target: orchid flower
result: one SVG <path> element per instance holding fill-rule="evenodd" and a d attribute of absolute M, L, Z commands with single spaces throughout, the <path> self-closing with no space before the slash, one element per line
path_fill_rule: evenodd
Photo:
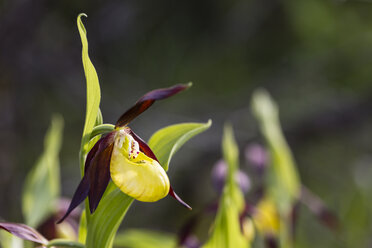
<path fill-rule="evenodd" d="M 168 88 L 154 90 L 144 95 L 128 110 L 119 118 L 115 125 L 115 129 L 98 140 L 86 157 L 84 175 L 75 193 L 67 211 L 58 223 L 62 222 L 71 212 L 75 208 L 88 196 L 90 212 L 94 213 L 102 197 L 111 178 L 113 182 L 121 191 L 137 200 L 145 202 L 154 202 L 163 198 L 169 194 L 190 210 L 192 208 L 180 199 L 173 190 L 170 184 L 167 174 L 150 148 L 145 142 L 132 131 L 128 124 L 139 115 L 146 110 L 157 100 L 165 99 L 178 93 L 188 88 L 191 84 L 185 85 L 178 85 Z"/>

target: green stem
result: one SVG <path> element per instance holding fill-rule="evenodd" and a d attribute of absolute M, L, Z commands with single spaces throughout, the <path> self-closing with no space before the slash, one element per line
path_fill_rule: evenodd
<path fill-rule="evenodd" d="M 100 124 L 102 125 L 95 126 L 92 131 L 90 135 L 90 140 L 99 135 L 111 132 L 112 131 L 115 129 L 115 126 L 111 124 Z"/>
<path fill-rule="evenodd" d="M 69 240 L 63 239 L 56 239 L 49 241 L 46 247 L 54 247 L 52 246 L 60 247 L 64 247 L 81 248 L 85 248 L 85 245 L 81 244 L 81 243 Z"/>

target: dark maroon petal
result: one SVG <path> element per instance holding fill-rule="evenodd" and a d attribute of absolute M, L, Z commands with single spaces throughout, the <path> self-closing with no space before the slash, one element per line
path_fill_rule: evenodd
<path fill-rule="evenodd" d="M 93 147 L 89 152 L 86 157 L 84 170 L 84 174 L 86 174 L 87 171 L 91 164 L 92 159 L 94 158 L 98 151 L 101 144 L 105 139 L 106 138 L 102 138 L 98 140 Z"/>
<path fill-rule="evenodd" d="M 295 239 L 298 224 L 300 209 L 301 206 L 299 201 L 297 201 L 293 204 L 292 209 L 290 215 L 290 222 L 291 220 L 290 231 L 291 238 L 294 242 L 294 237 Z"/>
<path fill-rule="evenodd" d="M 114 140 L 115 132 L 112 132 L 104 138 L 105 140 L 100 144 L 97 152 L 90 162 L 89 169 L 88 167 L 87 173 L 90 179 L 89 202 L 90 212 L 93 213 L 96 209 L 105 191 L 110 179 L 110 162 L 113 149 L 114 145 Z"/>
<path fill-rule="evenodd" d="M 130 135 L 134 138 L 134 140 L 138 142 L 140 149 L 140 151 L 144 153 L 147 156 L 159 162 L 155 155 L 149 146 L 138 136 L 130 129 L 128 127 Z"/>
<path fill-rule="evenodd" d="M 157 100 L 161 100 L 167 98 L 176 94 L 186 89 L 192 85 L 189 84 L 187 85 L 176 85 L 172 87 L 168 88 L 161 89 L 157 89 L 147 93 L 138 100 L 135 105 L 128 110 L 120 117 L 116 123 L 115 127 L 122 127 L 126 125 L 132 121 L 135 118 L 147 109 Z"/>
<path fill-rule="evenodd" d="M 34 242 L 41 244 L 46 245 L 48 242 L 45 237 L 44 237 L 38 232 L 34 229 L 24 224 L 0 222 L 0 228 L 1 228 L 18 237 L 22 239 Z"/>
<path fill-rule="evenodd" d="M 169 194 L 174 198 L 185 207 L 189 209 L 190 210 L 192 210 L 192 208 L 179 197 L 174 191 L 171 185 L 170 188 L 168 195 Z"/>
<path fill-rule="evenodd" d="M 270 248 L 278 248 L 279 246 L 279 242 L 277 238 L 278 237 L 276 237 L 272 235 L 266 235 L 264 239 L 265 239 L 265 247 Z"/>
<path fill-rule="evenodd" d="M 58 224 L 64 221 L 67 216 L 79 205 L 81 204 L 88 195 L 90 186 L 89 188 L 90 183 L 89 182 L 89 178 L 86 173 L 79 184 L 74 194 L 68 209 L 64 215 L 57 223 Z"/>
<path fill-rule="evenodd" d="M 331 211 L 327 208 L 322 208 L 324 209 L 321 209 L 317 216 L 321 222 L 329 228 L 335 231 L 338 231 L 340 228 L 339 220 L 337 216 Z"/>
<path fill-rule="evenodd" d="M 309 209 L 318 219 L 320 221 L 326 226 L 332 230 L 334 231 L 338 231 L 340 227 L 339 220 L 337 216 L 331 211 L 321 199 L 307 188 L 304 186 L 302 186 L 301 193 L 301 199 L 300 197 L 301 202 L 309 208 Z"/>
<path fill-rule="evenodd" d="M 110 171 L 109 167 L 112 150 L 113 148 L 115 132 L 111 132 L 96 142 L 96 143 L 90 151 L 87 156 L 85 164 L 85 173 L 76 191 L 75 192 L 68 209 L 64 216 L 56 223 L 60 224 L 75 208 L 83 202 L 85 198 L 89 195 L 90 212 L 93 213 L 97 206 L 105 190 L 110 179 Z"/>

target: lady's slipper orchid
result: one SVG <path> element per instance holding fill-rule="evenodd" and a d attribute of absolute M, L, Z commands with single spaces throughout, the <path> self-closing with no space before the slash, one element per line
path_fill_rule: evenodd
<path fill-rule="evenodd" d="M 62 222 L 71 212 L 75 208 L 88 196 L 90 212 L 93 213 L 97 207 L 111 178 L 116 186 L 123 192 L 137 200 L 145 202 L 154 202 L 163 198 L 169 194 L 186 207 L 192 209 L 176 195 L 171 186 L 167 174 L 152 151 L 147 144 L 132 131 L 127 125 L 136 117 L 147 109 L 157 100 L 165 99 L 178 93 L 188 88 L 190 85 L 177 85 L 169 88 L 153 90 L 140 98 L 135 105 L 125 112 L 116 123 L 115 130 L 109 133 L 97 141 L 86 157 L 84 175 L 75 193 L 68 209 L 66 213 L 58 223 Z"/>

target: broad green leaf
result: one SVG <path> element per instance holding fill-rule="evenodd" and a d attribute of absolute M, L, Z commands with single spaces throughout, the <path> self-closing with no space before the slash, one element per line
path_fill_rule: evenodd
<path fill-rule="evenodd" d="M 55 115 L 52 119 L 50 127 L 46 135 L 44 145 L 44 151 L 33 168 L 29 173 L 25 181 L 22 198 L 22 209 L 26 224 L 33 227 L 37 227 L 42 221 L 55 211 L 57 202 L 60 192 L 60 176 L 59 159 L 58 157 L 62 140 L 63 120 L 61 116 Z"/>
<path fill-rule="evenodd" d="M 232 129 L 230 125 L 225 125 L 224 134 L 222 144 L 224 159 L 227 163 L 228 167 L 228 175 L 219 204 L 218 210 L 213 228 L 213 232 L 210 238 L 203 248 L 224 248 L 228 247 L 241 248 L 246 248 L 250 247 L 249 241 L 244 236 L 241 231 L 240 214 L 244 205 L 244 198 L 242 193 L 233 176 L 238 169 L 239 160 L 238 159 L 239 154 L 237 145 L 234 138 Z"/>
<path fill-rule="evenodd" d="M 174 234 L 145 230 L 131 229 L 117 234 L 114 243 L 114 247 L 137 248 L 177 248 L 177 238 Z"/>
<path fill-rule="evenodd" d="M 82 59 L 86 80 L 87 95 L 86 110 L 86 115 L 81 144 L 80 155 L 80 167 L 81 173 L 83 176 L 84 168 L 84 162 L 85 156 L 89 149 L 89 145 L 90 135 L 96 123 L 101 125 L 102 121 L 102 117 L 99 108 L 101 95 L 100 91 L 100 87 L 98 77 L 95 68 L 90 59 L 88 53 L 88 43 L 86 34 L 86 30 L 81 20 L 81 16 L 87 16 L 83 13 L 78 16 L 77 20 L 77 24 L 82 44 Z"/>
<path fill-rule="evenodd" d="M 263 90 L 257 90 L 253 95 L 252 104 L 253 112 L 259 122 L 259 126 L 268 146 L 271 160 L 271 165 L 268 169 L 268 178 L 267 185 L 270 196 L 274 198 L 277 205 L 281 213 L 288 213 L 291 209 L 294 202 L 298 199 L 300 192 L 300 183 L 298 173 L 290 150 L 281 130 L 277 106 L 271 98 L 267 91 Z"/>
<path fill-rule="evenodd" d="M 110 182 L 108 187 L 95 212 L 91 217 L 88 226 L 88 230 L 86 242 L 86 247 L 89 248 L 95 247 L 106 248 L 112 248 L 114 237 L 125 215 L 134 199 L 123 193 L 111 182 Z M 160 157 L 164 161 L 170 161 L 175 152 L 189 139 L 195 135 L 207 129 L 211 124 L 210 120 L 209 122 L 205 124 L 191 123 L 174 125 L 166 128 L 164 132 L 171 137 L 165 137 L 156 142 L 156 147 L 151 147 L 155 153 L 159 152 L 164 155 Z M 167 152 L 161 153 L 160 147 L 167 150 Z M 172 137 L 178 137 L 178 139 L 170 138 Z M 168 144 L 164 146 L 163 142 Z M 164 135 L 160 133 L 159 135 Z"/>
<path fill-rule="evenodd" d="M 93 248 L 97 247 L 104 248 L 111 248 L 112 246 L 115 235 L 125 215 L 134 199 L 130 197 L 122 192 L 115 186 L 111 182 L 95 212 L 91 217 L 90 221 L 88 225 L 88 229 L 86 243 L 86 248 Z M 113 186 L 115 188 L 112 190 Z"/>
<path fill-rule="evenodd" d="M 210 119 L 207 123 L 184 123 L 172 125 L 166 127 L 159 130 L 153 134 L 148 143 L 149 147 L 153 150 L 163 168 L 167 171 L 172 157 L 184 143 L 196 135 L 208 129 L 212 123 Z"/>

